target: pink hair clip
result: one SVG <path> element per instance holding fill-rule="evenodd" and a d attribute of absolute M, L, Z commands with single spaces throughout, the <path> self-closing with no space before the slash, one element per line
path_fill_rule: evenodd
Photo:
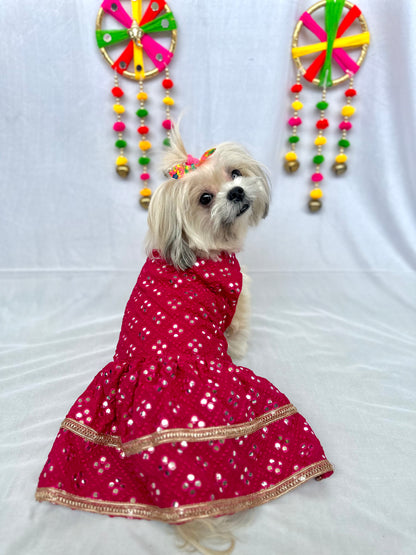
<path fill-rule="evenodd" d="M 200 159 L 194 157 L 189 154 L 185 163 L 176 165 L 171 168 L 167 173 L 174 179 L 179 179 L 183 177 L 188 173 L 196 169 L 210 157 L 214 153 L 216 149 L 212 148 L 205 152 Z"/>

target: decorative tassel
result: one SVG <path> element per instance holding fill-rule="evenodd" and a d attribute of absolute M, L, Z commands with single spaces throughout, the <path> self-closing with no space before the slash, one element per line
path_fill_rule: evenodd
<path fill-rule="evenodd" d="M 296 146 L 299 141 L 299 137 L 297 133 L 298 127 L 302 124 L 302 120 L 299 116 L 299 111 L 302 110 L 303 106 L 299 99 L 303 87 L 300 82 L 301 74 L 298 72 L 295 84 L 291 87 L 291 91 L 294 95 L 294 99 L 291 105 L 294 111 L 293 116 L 288 121 L 288 125 L 292 127 L 292 134 L 288 139 L 292 149 L 286 153 L 284 166 L 287 173 L 292 173 L 298 170 L 300 164 L 297 158 L 296 150 Z"/>
<path fill-rule="evenodd" d="M 116 170 L 119 176 L 124 178 L 128 176 L 130 169 L 128 165 L 128 161 L 124 154 L 124 150 L 127 145 L 126 141 L 123 138 L 123 132 L 125 129 L 125 124 L 120 120 L 125 110 L 123 105 L 121 105 L 120 100 L 124 94 L 123 90 L 119 86 L 117 71 L 114 76 L 114 86 L 112 90 L 112 93 L 115 98 L 115 103 L 113 107 L 114 112 L 117 114 L 117 120 L 112 127 L 118 136 L 118 140 L 115 143 L 116 148 L 119 148 L 119 155 L 116 160 Z"/>
<path fill-rule="evenodd" d="M 343 119 L 339 125 L 339 129 L 341 130 L 341 138 L 338 142 L 339 152 L 335 159 L 335 162 L 332 167 L 336 175 L 341 175 L 345 173 L 347 169 L 347 156 L 344 151 L 350 146 L 350 142 L 347 139 L 347 132 L 353 127 L 349 120 L 356 110 L 351 104 L 352 100 L 356 95 L 356 91 L 353 87 L 354 80 L 353 75 L 351 72 L 349 82 L 349 88 L 345 91 L 346 101 L 347 103 L 342 108 L 341 112 Z"/>
<path fill-rule="evenodd" d="M 297 68 L 297 80 L 291 91 L 296 93 L 292 106 L 294 113 L 287 122 L 292 128 L 292 136 L 288 138 L 292 148 L 285 156 L 285 169 L 291 173 L 298 169 L 299 163 L 295 150 L 298 141 L 297 128 L 302 122 L 298 112 L 302 107 L 298 94 L 302 89 L 300 82 L 301 75 L 310 83 L 322 88 L 321 100 L 315 106 L 320 112 L 320 118 L 315 122 L 318 133 L 315 139 L 316 152 L 312 159 L 316 169 L 311 177 L 313 187 L 309 194 L 308 207 L 311 212 L 318 212 L 322 207 L 323 190 L 322 185 L 324 178 L 322 167 L 325 162 L 324 147 L 327 142 L 325 132 L 329 125 L 326 111 L 328 107 L 327 94 L 328 89 L 349 79 L 349 85 L 345 93 L 346 103 L 341 110 L 343 119 L 339 125 L 341 137 L 338 141 L 338 153 L 332 168 L 338 176 L 347 170 L 347 156 L 345 152 L 351 145 L 346 135 L 352 126 L 350 119 L 356 110 L 351 101 L 357 93 L 353 87 L 354 74 L 358 71 L 366 55 L 370 39 L 367 24 L 359 8 L 346 0 L 326 0 L 325 2 L 319 1 L 302 14 L 295 28 L 292 39 L 292 55 Z M 300 33 L 304 26 L 309 31 L 317 37 L 319 42 L 298 46 Z M 325 8 L 325 30 L 312 16 L 313 12 Z M 343 36 L 357 19 L 360 25 L 361 33 Z M 317 55 L 306 69 L 302 64 L 301 57 L 315 54 Z M 345 49 L 361 48 L 359 56 L 355 61 Z M 341 77 L 334 77 L 333 68 L 337 64 L 343 73 Z M 344 7 L 347 11 L 342 18 Z"/>
<path fill-rule="evenodd" d="M 125 151 L 127 144 L 123 136 L 126 127 L 122 119 L 125 109 L 120 100 L 124 93 L 119 86 L 118 75 L 138 81 L 139 89 L 137 96 L 139 104 L 136 114 L 139 120 L 137 130 L 139 137 L 138 145 L 140 152 L 138 162 L 140 169 L 140 206 L 148 208 L 152 194 L 150 186 L 151 175 L 149 171 L 151 143 L 149 139 L 149 128 L 147 120 L 149 114 L 147 106 L 148 95 L 144 88 L 144 81 L 165 72 L 165 78 L 162 83 L 165 93 L 163 100 L 164 106 L 164 115 L 162 123 L 167 135 L 164 143 L 169 146 L 170 132 L 172 126 L 170 114 L 174 101 L 170 94 L 173 83 L 169 76 L 168 65 L 172 59 L 176 44 L 176 21 L 168 5 L 165 0 L 151 0 L 142 16 L 142 0 L 131 0 L 131 16 L 127 13 L 120 0 L 103 0 L 96 21 L 96 34 L 97 44 L 105 58 L 115 72 L 112 93 L 115 99 L 113 109 L 117 116 L 113 128 L 117 135 L 115 145 L 119 150 L 119 155 L 116 160 L 116 172 L 123 177 L 127 177 L 130 171 Z M 109 15 L 125 28 L 123 29 L 101 29 L 103 18 Z M 171 38 L 169 49 L 150 36 L 151 34 L 170 32 Z M 114 62 L 105 48 L 118 45 L 128 40 L 128 42 Z M 149 62 L 153 65 L 153 69 L 145 69 Z"/>

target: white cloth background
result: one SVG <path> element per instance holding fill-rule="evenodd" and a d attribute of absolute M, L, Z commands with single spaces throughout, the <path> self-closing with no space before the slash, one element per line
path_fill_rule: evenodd
<path fill-rule="evenodd" d="M 416 551 L 415 470 L 415 297 L 416 235 L 415 192 L 416 58 L 412 40 L 416 23 L 416 4 L 410 0 L 359 2 L 373 35 L 368 56 L 355 81 L 357 91 L 347 174 L 338 179 L 328 170 L 336 151 L 338 117 L 344 87 L 328 91 L 330 127 L 327 134 L 324 210 L 313 216 L 306 211 L 318 91 L 306 86 L 302 94 L 304 123 L 298 151 L 302 166 L 296 175 L 288 176 L 281 168 L 290 129 L 285 122 L 291 114 L 289 89 L 296 75 L 290 56 L 291 35 L 297 19 L 310 4 L 304 0 L 170 0 L 179 25 L 177 51 L 170 68 L 174 83 L 175 113 L 185 110 L 181 128 L 186 146 L 195 157 L 222 140 L 240 141 L 269 168 L 273 186 L 273 201 L 268 219 L 251 233 L 240 259 L 253 277 L 253 307 L 251 347 L 243 363 L 275 383 L 310 421 L 337 471 L 328 481 L 309 484 L 253 512 L 253 522 L 240 532 L 236 553 L 315 555 L 411 554 Z M 2 65 L 1 82 L 1 282 L 1 526 L 2 552 L 9 555 L 134 553 L 138 555 L 176 553 L 170 528 L 159 523 L 111 519 L 33 501 L 38 476 L 61 422 L 71 404 L 113 354 L 124 307 L 144 258 L 142 243 L 146 228 L 146 215 L 137 205 L 138 190 L 135 85 L 125 81 L 129 152 L 133 172 L 125 182 L 114 173 L 115 157 L 111 89 L 113 75 L 95 46 L 94 28 L 99 2 L 83 0 L 44 2 L 3 0 L 1 8 Z M 151 139 L 156 147 L 163 140 L 160 78 L 148 84 Z M 151 152 L 155 162 L 161 160 L 156 148 Z M 155 183 L 162 178 L 151 165 Z"/>

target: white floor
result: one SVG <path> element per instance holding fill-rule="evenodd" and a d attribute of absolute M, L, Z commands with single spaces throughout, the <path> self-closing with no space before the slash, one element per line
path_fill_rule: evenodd
<path fill-rule="evenodd" d="M 416 543 L 415 484 L 414 464 L 416 447 L 414 348 L 416 335 L 415 306 L 416 281 L 412 274 L 385 272 L 340 272 L 330 273 L 258 272 L 253 274 L 253 307 L 251 349 L 243 363 L 274 382 L 311 423 L 335 468 L 335 475 L 323 482 L 310 482 L 278 500 L 253 511 L 253 522 L 240 532 L 236 553 L 243 555 L 255 553 L 326 555 L 413 554 Z M 9 555 L 134 553 L 138 555 L 176 553 L 172 531 L 161 523 L 116 519 L 34 502 L 35 483 L 62 419 L 75 398 L 112 356 L 124 306 L 136 277 L 135 273 L 60 272 L 18 273 L 2 273 L 1 288 L 7 300 L 5 319 L 6 338 L 1 348 L 1 403 L 3 415 L 1 429 L 2 552 Z"/>

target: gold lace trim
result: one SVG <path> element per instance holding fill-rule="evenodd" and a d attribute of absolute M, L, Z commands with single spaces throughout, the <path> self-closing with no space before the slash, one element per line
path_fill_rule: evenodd
<path fill-rule="evenodd" d="M 55 488 L 38 488 L 36 492 L 36 501 L 48 501 L 52 503 L 66 506 L 75 509 L 114 516 L 152 520 L 158 520 L 173 524 L 183 523 L 194 519 L 203 518 L 235 513 L 244 510 L 266 503 L 294 489 L 312 478 L 318 479 L 323 474 L 334 471 L 331 465 L 327 460 L 322 460 L 307 467 L 297 472 L 278 484 L 245 496 L 228 499 L 224 499 L 177 507 L 160 508 L 155 506 L 135 503 L 124 503 L 98 500 L 77 496 Z"/>
<path fill-rule="evenodd" d="M 61 427 L 68 430 L 85 439 L 99 444 L 122 449 L 127 456 L 136 454 L 146 449 L 165 443 L 172 443 L 180 441 L 194 442 L 234 438 L 249 435 L 273 422 L 287 417 L 296 413 L 297 409 L 291 403 L 284 406 L 270 411 L 256 418 L 251 421 L 240 424 L 211 427 L 196 430 L 192 429 L 181 428 L 161 431 L 150 434 L 122 444 L 120 437 L 106 434 L 100 434 L 91 428 L 72 419 L 67 418 L 62 422 Z"/>
<path fill-rule="evenodd" d="M 61 428 L 68 430 L 77 435 L 87 440 L 97 444 L 104 445 L 109 447 L 122 448 L 122 443 L 120 437 L 107 434 L 102 434 L 98 432 L 86 425 L 78 422 L 70 418 L 65 418 L 61 424 Z"/>

